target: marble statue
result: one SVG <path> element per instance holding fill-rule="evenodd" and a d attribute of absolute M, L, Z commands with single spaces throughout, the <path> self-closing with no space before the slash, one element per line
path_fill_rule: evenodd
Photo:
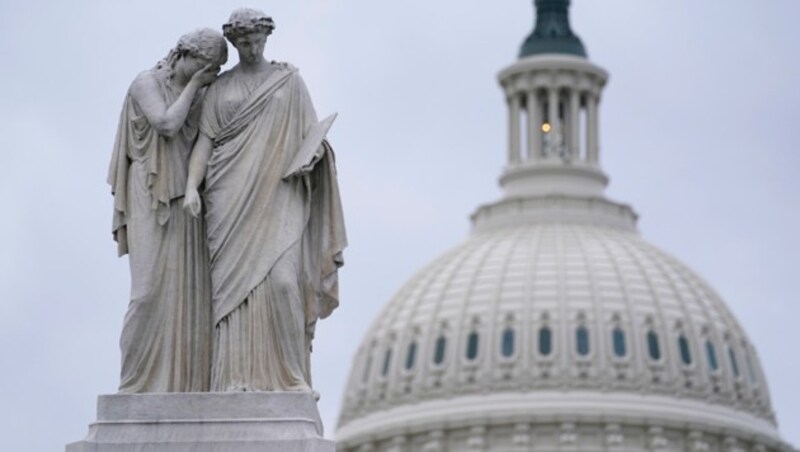
<path fill-rule="evenodd" d="M 212 293 L 212 339 L 211 391 L 312 391 L 309 367 L 311 344 L 317 319 L 327 317 L 338 304 L 338 273 L 346 240 L 332 149 L 322 133 L 310 133 L 320 127 L 308 91 L 297 69 L 288 64 L 267 61 L 264 56 L 265 43 L 275 27 L 273 19 L 260 11 L 245 8 L 234 11 L 222 32 L 238 52 L 240 63 L 214 80 L 206 92 L 199 124 L 200 132 L 191 156 L 184 204 L 187 211 L 206 221 Z"/>
<path fill-rule="evenodd" d="M 210 29 L 201 29 L 182 36 L 175 47 L 153 68 L 138 75 L 130 86 L 122 109 L 108 177 L 114 198 L 113 235 L 120 255 L 129 254 L 131 278 L 131 297 L 120 341 L 122 360 L 120 393 L 208 391 L 210 380 L 211 291 L 204 221 L 184 213 L 182 206 L 187 177 L 190 153 L 198 135 L 198 124 L 206 86 L 215 79 L 220 66 L 227 60 L 227 47 L 222 34 Z"/>
<path fill-rule="evenodd" d="M 98 396 L 97 417 L 83 440 L 66 445 L 66 452 L 96 452 L 256 450 L 270 452 L 335 452 L 335 443 L 325 438 L 310 375 L 310 352 L 317 322 L 338 307 L 338 273 L 346 238 L 332 147 L 325 138 L 335 114 L 319 122 L 306 87 L 296 68 L 264 59 L 264 45 L 275 27 L 272 18 L 254 9 L 237 9 L 223 27 L 223 34 L 205 28 L 183 36 L 165 59 L 133 80 L 123 106 L 109 174 L 114 200 L 113 233 L 120 255 L 129 254 L 131 273 L 131 299 L 121 335 L 122 375 L 119 393 Z M 240 62 L 229 71 L 217 75 L 227 58 L 227 39 L 237 50 Z"/>

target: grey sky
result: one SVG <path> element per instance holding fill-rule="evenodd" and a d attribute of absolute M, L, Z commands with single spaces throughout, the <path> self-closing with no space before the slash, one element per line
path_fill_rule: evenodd
<path fill-rule="evenodd" d="M 499 197 L 496 181 L 505 159 L 506 110 L 494 74 L 512 61 L 533 20 L 531 1 L 407 0 L 403 1 L 305 0 L 243 4 L 237 1 L 0 1 L 0 7 L 0 123 L 5 169 L 0 185 L 0 312 L 6 320 L 0 331 L 0 430 L 5 450 L 50 451 L 83 437 L 94 418 L 95 396 L 116 391 L 119 368 L 118 339 L 129 293 L 127 258 L 117 259 L 110 233 L 111 199 L 105 178 L 122 99 L 133 77 L 165 55 L 181 34 L 202 26 L 218 27 L 236 6 L 255 6 L 274 16 L 278 28 L 266 46 L 269 58 L 290 61 L 301 69 L 320 116 L 340 112 L 332 133 L 351 245 L 341 274 L 342 308 L 318 327 L 314 358 L 314 383 L 323 395 L 319 408 L 331 434 L 350 360 L 372 317 L 417 269 L 467 236 L 469 215 L 477 205 Z M 601 163 L 612 179 L 608 195 L 633 206 L 640 214 L 643 237 L 682 260 L 706 279 L 729 304 L 756 346 L 767 375 L 783 437 L 800 446 L 799 271 L 796 264 L 800 251 L 800 155 L 800 57 L 800 5 L 798 1 L 574 0 L 571 21 L 589 51 L 590 59 L 612 73 L 601 104 Z"/>

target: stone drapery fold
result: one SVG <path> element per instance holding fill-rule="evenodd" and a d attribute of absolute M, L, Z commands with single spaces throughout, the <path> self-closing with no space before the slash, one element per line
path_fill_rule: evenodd
<path fill-rule="evenodd" d="M 120 255 L 129 254 L 131 277 L 131 294 L 120 340 L 121 358 L 120 393 L 208 391 L 210 382 L 211 339 L 211 292 L 204 224 L 203 220 L 189 217 L 181 207 L 187 176 L 188 158 L 197 135 L 202 92 L 197 94 L 180 131 L 172 138 L 161 136 L 142 112 L 130 89 L 123 106 L 112 156 L 108 179 L 114 198 L 114 212 L 112 230 Z M 180 90 L 169 83 L 167 74 L 154 69 L 138 76 L 154 78 L 166 105 L 173 104 L 180 94 Z"/>
<path fill-rule="evenodd" d="M 310 127 L 318 121 L 304 82 L 295 68 L 284 65 L 274 65 L 273 71 L 255 77 L 235 69 L 224 74 L 209 88 L 200 124 L 201 131 L 214 141 L 214 147 L 207 165 L 204 196 L 213 289 L 213 316 L 215 325 L 236 309 L 268 275 L 277 261 L 294 244 L 302 245 L 299 283 L 301 289 L 306 324 L 311 334 L 317 318 L 327 316 L 338 304 L 337 268 L 342 265 L 342 250 L 347 245 L 332 148 L 324 141 L 317 162 L 309 162 L 292 176 L 284 178 Z"/>

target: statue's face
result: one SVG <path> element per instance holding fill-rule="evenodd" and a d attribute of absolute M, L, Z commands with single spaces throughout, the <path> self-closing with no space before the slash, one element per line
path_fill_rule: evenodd
<path fill-rule="evenodd" d="M 244 63 L 257 63 L 262 56 L 267 38 L 266 34 L 257 32 L 245 34 L 234 41 L 234 45 L 239 53 L 240 61 Z"/>
<path fill-rule="evenodd" d="M 188 53 L 182 55 L 175 64 L 174 72 L 183 74 L 187 79 L 191 78 L 196 72 L 212 62 L 210 59 L 194 56 Z"/>

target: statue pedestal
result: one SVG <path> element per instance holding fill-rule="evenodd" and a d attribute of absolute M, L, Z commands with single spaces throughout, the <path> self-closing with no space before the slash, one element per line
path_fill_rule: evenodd
<path fill-rule="evenodd" d="M 313 394 L 294 392 L 244 392 L 240 393 L 182 393 L 101 395 L 98 399 L 98 420 L 89 426 L 89 435 L 83 440 L 66 446 L 66 452 L 174 452 L 230 452 L 234 451 L 283 452 L 336 452 L 333 441 L 323 439 L 322 425 Z"/>

